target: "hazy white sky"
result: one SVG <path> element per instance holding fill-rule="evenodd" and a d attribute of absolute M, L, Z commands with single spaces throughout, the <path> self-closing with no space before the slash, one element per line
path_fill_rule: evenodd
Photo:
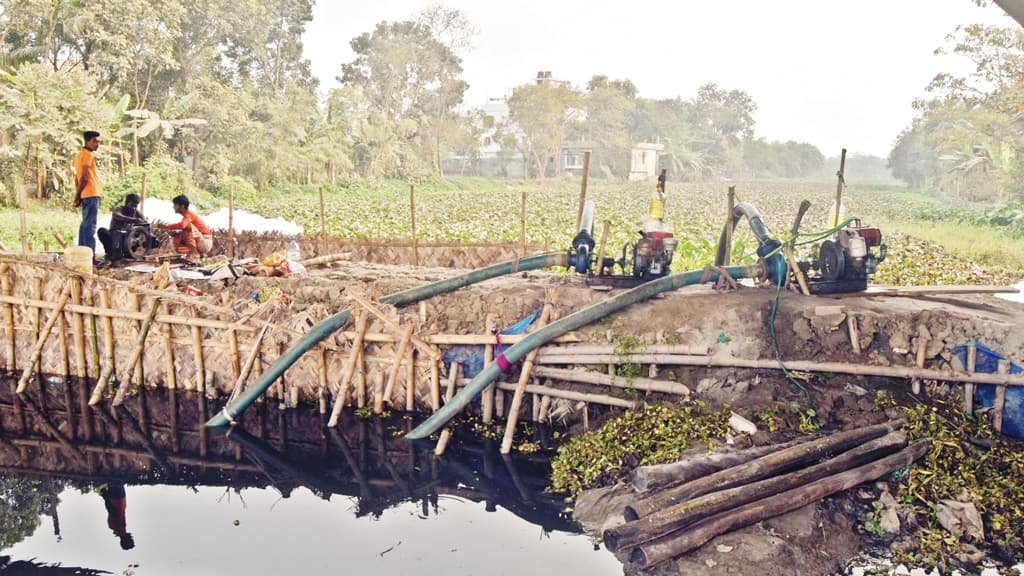
<path fill-rule="evenodd" d="M 540 69 L 582 88 L 593 74 L 634 81 L 641 96 L 652 98 L 694 97 L 698 86 L 711 81 L 724 88 L 746 90 L 757 103 L 756 135 L 773 140 L 796 140 L 816 144 L 826 156 L 837 156 L 840 149 L 886 156 L 895 138 L 913 117 L 912 100 L 925 94 L 924 88 L 937 71 L 964 70 L 957 58 L 932 54 L 957 25 L 978 22 L 1017 25 L 997 7 L 979 8 L 970 0 L 774 0 L 653 0 L 646 2 L 595 0 L 446 0 L 443 5 L 462 10 L 478 30 L 473 49 L 463 55 L 464 78 L 471 84 L 464 103 L 470 106 L 483 105 L 489 97 L 505 96 L 513 87 L 532 80 Z M 336 86 L 341 64 L 354 58 L 348 41 L 379 23 L 411 18 L 429 4 L 431 0 L 318 0 L 305 37 L 306 54 L 323 90 Z"/>

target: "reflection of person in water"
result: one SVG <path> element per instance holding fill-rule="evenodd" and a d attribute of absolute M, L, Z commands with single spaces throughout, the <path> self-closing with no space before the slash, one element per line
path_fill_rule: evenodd
<path fill-rule="evenodd" d="M 121 548 L 126 551 L 135 547 L 133 536 L 126 530 L 126 496 L 124 484 L 120 482 L 112 482 L 98 487 L 97 492 L 102 496 L 107 513 L 107 520 L 108 526 L 119 539 Z"/>

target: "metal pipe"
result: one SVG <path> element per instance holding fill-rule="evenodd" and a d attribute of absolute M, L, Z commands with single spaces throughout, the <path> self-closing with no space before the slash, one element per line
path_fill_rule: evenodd
<path fill-rule="evenodd" d="M 306 352 L 341 328 L 348 322 L 351 311 L 345 310 L 328 318 L 312 329 L 273 363 L 253 385 L 206 423 L 207 427 L 221 427 L 232 423 Z M 567 267 L 568 255 L 563 252 L 549 252 L 540 255 L 510 261 L 478 269 L 462 275 L 413 288 L 383 297 L 380 302 L 401 307 L 473 284 L 507 274 L 556 266 Z"/>
<path fill-rule="evenodd" d="M 524 358 L 528 353 L 559 336 L 603 318 L 628 306 L 648 299 L 660 293 L 699 283 L 705 274 L 705 270 L 697 270 L 668 276 L 642 284 L 615 297 L 580 310 L 531 333 L 518 343 L 505 350 L 499 360 L 487 366 L 463 390 L 420 425 L 405 436 L 409 440 L 425 438 L 438 430 L 470 403 L 480 392 L 494 381 L 503 371 L 500 366 L 514 363 Z M 745 266 L 734 266 L 723 269 L 734 278 L 765 277 L 765 269 L 761 264 Z M 710 271 L 707 281 L 716 281 L 720 275 L 718 271 Z"/>

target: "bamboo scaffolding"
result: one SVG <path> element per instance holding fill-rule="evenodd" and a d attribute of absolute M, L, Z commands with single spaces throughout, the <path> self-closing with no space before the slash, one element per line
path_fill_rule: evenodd
<path fill-rule="evenodd" d="M 995 391 L 995 396 L 993 406 L 993 417 L 992 421 L 994 430 L 1002 433 L 1006 396 L 1006 386 L 1002 385 L 997 385 Z M 998 361 L 997 373 L 1003 375 L 1008 375 L 1010 371 L 1010 360 L 1002 359 Z"/>
<path fill-rule="evenodd" d="M 108 381 L 115 372 L 116 365 L 114 337 L 114 333 L 112 321 L 111 317 L 104 317 L 103 322 L 105 341 L 105 347 L 101 373 L 97 381 L 96 388 L 101 391 L 105 390 Z M 100 289 L 100 304 L 102 308 L 110 308 L 110 296 L 108 288 L 104 287 Z"/>
<path fill-rule="evenodd" d="M 406 364 L 406 403 L 405 408 L 407 412 L 412 412 L 415 408 L 416 369 L 416 363 L 415 359 L 416 353 L 415 349 L 408 352 L 408 358 Z"/>
<path fill-rule="evenodd" d="M 126 376 L 119 384 L 114 396 L 113 405 L 118 406 L 123 403 L 125 395 L 132 383 L 138 366 L 140 365 L 147 337 L 160 303 L 159 298 L 152 298 L 148 313 L 142 322 L 131 358 Z M 94 407 L 102 401 L 104 390 L 98 386 L 94 390 L 89 402 Z"/>
<path fill-rule="evenodd" d="M 72 278 L 66 282 L 58 299 L 57 307 L 40 331 L 38 338 L 30 353 L 28 361 L 18 382 L 16 390 L 17 394 L 23 394 L 27 388 L 29 381 L 34 375 L 36 366 L 39 361 L 46 341 L 54 325 L 61 315 L 65 306 L 70 298 L 74 281 Z"/>
<path fill-rule="evenodd" d="M 436 412 L 440 407 L 440 369 L 441 365 L 440 361 L 433 361 L 430 366 L 430 400 L 431 410 Z"/>
<path fill-rule="evenodd" d="M 491 423 L 493 419 L 495 396 L 495 389 L 493 384 L 487 386 L 481 394 L 481 411 L 482 421 L 486 424 Z M 492 342 L 485 345 L 484 349 L 483 368 L 485 369 L 493 362 L 496 336 L 492 338 Z M 485 329 L 493 333 L 497 332 L 495 315 L 487 314 L 485 322 Z"/>
<path fill-rule="evenodd" d="M 13 373 L 16 369 L 16 337 L 13 305 L 5 299 L 11 298 L 12 284 L 11 279 L 8 273 L 9 266 L 6 262 L 0 265 L 0 288 L 2 292 L 4 307 L 4 325 L 7 343 L 7 350 L 5 367 L 7 371 Z"/>
<path fill-rule="evenodd" d="M 577 355 L 587 356 L 592 355 L 613 355 L 627 357 L 635 354 L 654 355 L 671 355 L 706 356 L 711 353 L 711 348 L 707 346 L 696 346 L 673 344 L 656 344 L 642 345 L 626 354 L 616 353 L 616 344 L 568 344 L 568 345 L 548 346 L 539 349 L 539 357 Z"/>
<path fill-rule="evenodd" d="M 196 390 L 201 394 L 205 394 L 207 388 L 204 350 L 203 347 L 202 328 L 196 325 L 192 325 L 192 338 L 194 350 L 194 356 L 196 364 Z M 195 310 L 191 308 L 190 313 L 195 314 Z"/>
<path fill-rule="evenodd" d="M 173 336 L 173 324 L 167 323 L 163 323 L 164 339 L 165 371 L 165 382 L 168 389 L 173 390 L 177 388 L 177 380 Z M 163 301 L 162 308 L 167 316 L 169 309 L 169 304 Z"/>
<path fill-rule="evenodd" d="M 76 359 L 76 376 L 82 379 L 87 378 L 88 372 L 86 354 L 86 344 L 84 319 L 82 313 L 73 313 L 74 351 Z M 71 285 L 71 303 L 76 306 L 82 305 L 82 284 L 79 278 L 70 278 L 69 281 Z"/>
<path fill-rule="evenodd" d="M 968 414 L 973 414 L 975 386 L 973 383 L 964 383 L 964 396 L 963 400 L 964 406 L 964 411 Z M 967 354 L 967 365 L 966 369 L 968 374 L 974 374 L 976 367 L 977 347 L 973 342 L 968 345 Z"/>
<path fill-rule="evenodd" d="M 518 418 L 526 388 L 539 350 L 533 349 L 526 356 L 508 413 L 503 439 L 500 448 L 500 454 L 508 454 L 511 450 Z M 544 307 L 537 323 L 537 329 L 543 328 L 554 315 L 554 308 L 557 301 L 557 293 L 552 290 L 546 296 Z"/>
<path fill-rule="evenodd" d="M 345 292 L 347 296 L 381 321 L 400 339 L 404 333 L 400 325 L 392 319 L 377 305 L 361 295 Z M 435 359 L 440 359 L 440 354 L 431 346 L 426 342 L 412 334 L 411 339 L 412 344 L 425 355 Z"/>
<path fill-rule="evenodd" d="M 446 383 L 445 403 L 449 402 L 454 398 L 461 369 L 461 364 L 455 362 L 451 362 L 449 376 Z M 445 427 L 441 432 L 436 446 L 434 452 L 435 455 L 440 456 L 444 454 L 452 433 L 450 427 Z"/>
<path fill-rule="evenodd" d="M 525 390 L 526 393 L 574 401 L 598 404 L 608 406 L 622 408 L 629 410 L 637 410 L 643 402 L 628 400 L 608 395 L 563 390 L 558 388 L 536 385 L 528 385 Z M 497 390 L 515 392 L 518 383 L 507 382 L 500 382 L 495 384 Z M 457 382 L 458 387 L 466 387 L 473 379 L 463 378 Z M 502 394 L 496 396 L 500 398 Z"/>

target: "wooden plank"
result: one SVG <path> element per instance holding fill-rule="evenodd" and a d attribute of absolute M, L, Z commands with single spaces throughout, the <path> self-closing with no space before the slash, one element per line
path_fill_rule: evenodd
<path fill-rule="evenodd" d="M 1019 289 L 1007 286 L 954 286 L 910 286 L 896 287 L 872 286 L 863 291 L 823 295 L 824 297 L 837 298 L 879 296 L 908 297 L 938 295 L 1001 294 L 1016 294 L 1021 293 Z"/>

